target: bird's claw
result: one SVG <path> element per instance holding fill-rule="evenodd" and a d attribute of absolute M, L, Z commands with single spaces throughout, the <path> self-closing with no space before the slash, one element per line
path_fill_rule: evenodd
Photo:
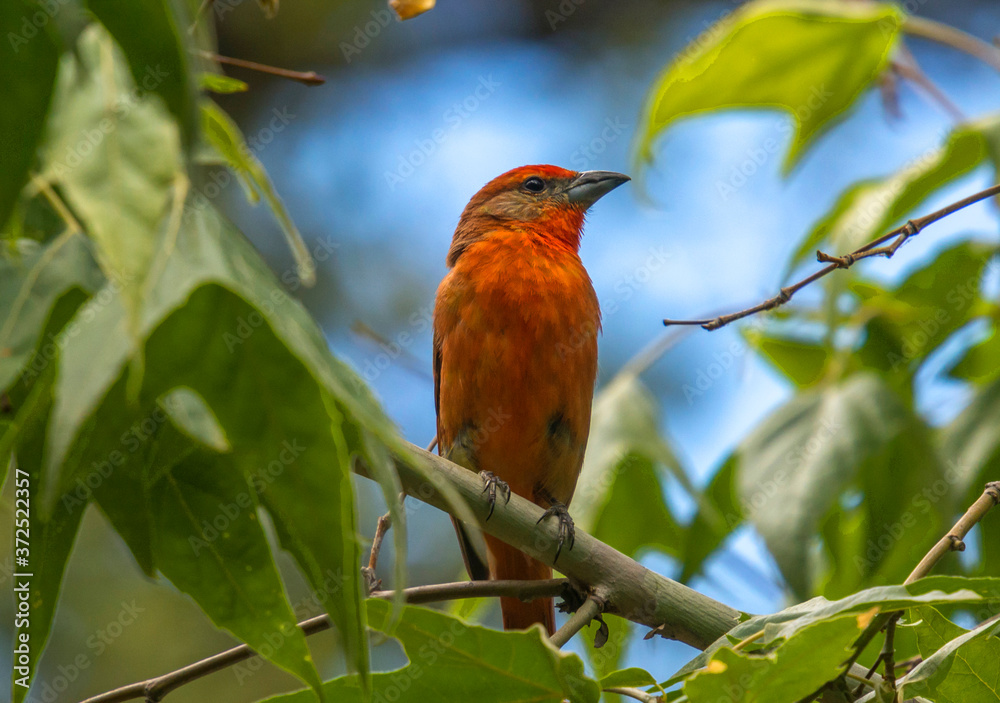
<path fill-rule="evenodd" d="M 494 511 L 498 491 L 505 500 L 505 504 L 509 503 L 511 492 L 508 484 L 493 473 L 489 471 L 480 471 L 479 475 L 483 482 L 484 486 L 483 493 L 487 493 L 487 498 L 490 508 L 486 519 L 489 520 Z"/>
<path fill-rule="evenodd" d="M 564 543 L 568 544 L 568 549 L 572 549 L 575 542 L 575 526 L 573 521 L 569 514 L 567 506 L 558 502 L 554 502 L 543 514 L 539 519 L 536 524 L 540 523 L 547 518 L 551 516 L 556 516 L 559 521 L 557 549 L 553 562 L 557 561 Z"/>

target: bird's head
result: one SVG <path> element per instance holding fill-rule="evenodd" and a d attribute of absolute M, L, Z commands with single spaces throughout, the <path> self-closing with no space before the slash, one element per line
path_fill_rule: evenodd
<path fill-rule="evenodd" d="M 492 180 L 473 196 L 463 212 L 448 257 L 448 265 L 452 266 L 467 247 L 498 229 L 518 229 L 537 234 L 550 240 L 554 244 L 570 247 L 574 251 L 578 249 L 585 213 L 588 208 L 604 195 L 631 179 L 626 175 L 608 171 L 589 171 L 577 172 L 550 165 L 534 165 L 516 168 Z"/>

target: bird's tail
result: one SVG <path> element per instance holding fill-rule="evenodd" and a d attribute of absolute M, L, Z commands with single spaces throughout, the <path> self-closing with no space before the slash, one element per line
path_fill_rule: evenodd
<path fill-rule="evenodd" d="M 551 567 L 528 556 L 516 548 L 489 535 L 484 535 L 488 547 L 490 559 L 490 576 L 494 579 L 540 580 L 552 578 Z M 501 597 L 501 606 L 504 630 L 509 630 L 526 628 L 537 622 L 543 624 L 548 634 L 553 634 L 555 630 L 555 612 L 553 598 L 539 598 L 526 602 L 514 597 Z"/>

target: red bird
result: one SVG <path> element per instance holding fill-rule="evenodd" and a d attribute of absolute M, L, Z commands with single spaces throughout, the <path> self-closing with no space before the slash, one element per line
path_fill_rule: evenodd
<path fill-rule="evenodd" d="M 560 544 L 572 547 L 572 523 L 567 510 L 577 482 L 587 444 L 597 366 L 597 336 L 601 326 L 598 299 L 578 253 L 586 210 L 599 198 L 630 179 L 623 174 L 601 171 L 575 172 L 549 165 L 517 167 L 491 181 L 472 198 L 460 218 L 447 258 L 449 271 L 438 289 L 434 315 L 434 378 L 439 452 L 447 458 L 481 474 L 493 508 L 497 493 L 513 492 L 532 501 L 560 520 Z M 551 568 L 487 534 L 488 568 L 470 544 L 462 526 L 455 521 L 466 565 L 472 579 L 550 579 Z M 555 630 L 552 598 L 523 602 L 516 598 L 501 598 L 504 629 L 519 629 L 541 622 L 550 634 Z"/>

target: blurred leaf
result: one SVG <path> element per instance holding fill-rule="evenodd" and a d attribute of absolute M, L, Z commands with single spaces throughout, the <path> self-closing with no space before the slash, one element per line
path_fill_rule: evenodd
<path fill-rule="evenodd" d="M 900 429 L 905 417 L 905 409 L 892 391 L 875 375 L 862 374 L 850 377 L 844 383 L 816 392 L 801 393 L 776 411 L 745 439 L 737 451 L 738 463 L 737 474 L 742 504 L 750 510 L 748 517 L 762 535 L 791 589 L 800 597 L 807 597 L 812 590 L 809 555 L 819 525 L 840 494 L 853 478 L 859 465 L 885 445 Z"/>
<path fill-rule="evenodd" d="M 751 345 L 760 351 L 764 357 L 798 387 L 806 388 L 816 384 L 822 379 L 825 368 L 831 357 L 831 350 L 823 345 L 803 340 L 749 331 L 743 334 Z"/>
<path fill-rule="evenodd" d="M 833 2 L 829 0 L 758 0 L 738 8 L 705 34 L 707 41 L 693 43 L 659 76 L 647 99 L 645 124 L 639 128 L 639 158 L 651 161 L 651 141 L 677 119 L 714 110 L 730 108 L 777 108 L 788 112 L 795 119 L 794 138 L 784 162 L 786 172 L 796 164 L 813 140 L 856 102 L 860 95 L 883 73 L 903 19 L 898 9 L 889 4 Z"/>
<path fill-rule="evenodd" d="M 303 634 L 298 627 L 265 535 L 257 518 L 255 496 L 238 467 L 214 454 L 197 450 L 183 459 L 158 481 L 149 486 L 149 514 L 154 536 L 153 549 L 155 566 L 181 591 L 189 594 L 218 626 L 225 628 L 277 665 L 293 674 L 318 691 L 321 684 Z"/>
<path fill-rule="evenodd" d="M 263 166 L 246 143 L 242 134 L 233 120 L 212 101 L 206 100 L 201 103 L 202 123 L 206 138 L 240 180 L 251 202 L 256 203 L 261 195 L 267 202 L 283 232 L 295 259 L 299 280 L 307 287 L 315 283 L 315 264 L 298 230 L 292 221 L 284 204 L 276 192 Z"/>
<path fill-rule="evenodd" d="M 199 84 L 204 89 L 219 94 L 229 94 L 241 92 L 246 92 L 249 88 L 248 84 L 238 79 L 222 74 L 204 72 L 199 75 Z"/>
<path fill-rule="evenodd" d="M 156 249 L 170 244 L 162 241 L 161 225 L 176 180 L 182 172 L 176 125 L 160 104 L 135 95 L 134 86 L 117 48 L 104 30 L 96 23 L 81 34 L 76 54 L 63 55 L 45 150 L 43 178 L 58 184 L 97 246 L 96 257 L 107 277 L 123 291 L 130 316 L 128 330 L 134 337 L 146 278 Z"/>
<path fill-rule="evenodd" d="M 800 631 L 817 623 L 837 619 L 846 614 L 857 615 L 862 614 L 870 621 L 873 607 L 882 613 L 930 605 L 995 603 L 1000 602 L 1000 579 L 936 576 L 918 580 L 906 586 L 881 586 L 863 590 L 842 599 L 831 601 L 821 597 L 816 597 L 772 614 L 752 617 L 736 626 L 688 663 L 662 685 L 669 686 L 704 667 L 717 650 L 756 635 L 755 648 L 779 640 L 792 638 Z"/>
<path fill-rule="evenodd" d="M 210 409 L 199 395 L 188 388 L 178 387 L 168 392 L 158 404 L 167 409 L 167 414 L 174 425 L 191 439 L 218 452 L 229 452 L 232 448 L 224 431 Z"/>
<path fill-rule="evenodd" d="M 989 153 L 988 142 L 982 131 L 1000 129 L 1000 119 L 979 128 L 963 127 L 951 132 L 944 146 L 921 154 L 895 173 L 883 179 L 868 180 L 857 183 L 842 192 L 834 206 L 815 226 L 790 259 L 788 271 L 806 259 L 814 259 L 816 249 L 827 243 L 835 255 L 852 251 L 886 233 L 900 224 L 905 216 L 911 213 L 939 189 L 979 165 Z"/>
<path fill-rule="evenodd" d="M 658 466 L 670 467 L 676 475 L 680 472 L 675 456 L 660 434 L 657 402 L 636 375 L 627 373 L 616 376 L 595 398 L 588 448 L 572 505 L 573 515 L 578 526 L 630 556 L 634 556 L 643 547 L 651 546 L 673 556 L 678 555 L 682 542 L 682 533 L 663 498 L 663 475 Z M 643 530 L 636 530 L 633 523 L 637 516 L 643 521 Z"/>
<path fill-rule="evenodd" d="M 715 703 L 720 700 L 738 700 L 748 703 L 787 703 L 804 699 L 830 681 L 839 676 L 850 653 L 851 645 L 863 628 L 857 616 L 849 615 L 816 622 L 789 635 L 786 640 L 775 648 L 765 652 L 734 651 L 731 647 L 718 648 L 712 655 L 705 668 L 693 674 L 685 683 L 684 690 L 691 703 Z"/>
<path fill-rule="evenodd" d="M 682 571 L 679 577 L 679 581 L 686 582 L 698 572 L 704 562 L 743 521 L 743 510 L 740 504 L 735 483 L 735 469 L 737 461 L 732 455 L 716 473 L 699 502 L 699 508 L 685 535 Z"/>
<path fill-rule="evenodd" d="M 633 667 L 627 669 L 619 670 L 606 675 L 601 678 L 598 685 L 603 689 L 611 687 L 637 687 L 656 686 L 658 681 L 647 671 L 640 668 Z"/>
<path fill-rule="evenodd" d="M 1000 334 L 994 325 L 989 337 L 969 348 L 960 359 L 949 368 L 948 375 L 953 378 L 981 384 L 989 383 L 1000 377 Z"/>
<path fill-rule="evenodd" d="M 4 156 L 3 168 L 0 168 L 0 230 L 7 223 L 36 158 L 36 150 L 45 125 L 55 80 L 60 51 L 53 37 L 45 28 L 40 29 L 28 20 L 40 7 L 29 0 L 6 0 L 0 4 L 0 34 L 9 45 L 0 64 L 0 83 L 4 90 L 4 99 L 8 107 L 0 111 L 0 151 Z"/>
<path fill-rule="evenodd" d="M 125 308 L 112 290 L 101 305 L 85 306 L 78 315 L 85 322 L 67 344 L 60 360 L 55 405 L 47 439 L 46 471 L 41 488 L 52 502 L 64 494 L 78 476 L 95 462 L 126 462 L 145 443 L 120 434 L 134 422 L 135 409 L 118 391 L 128 377 L 131 354 L 145 353 L 146 365 L 137 408 L 148 408 L 172 389 L 183 386 L 201 395 L 233 448 L 231 460 L 237 463 L 272 517 L 282 545 L 294 555 L 339 630 L 351 668 L 363 672 L 368 669 L 360 577 L 360 546 L 356 538 L 350 459 L 357 452 L 371 462 L 370 444 L 345 440 L 346 429 L 359 426 L 377 440 L 406 455 L 405 449 L 364 384 L 329 352 L 326 342 L 304 308 L 286 294 L 248 242 L 208 205 L 186 208 L 175 248 L 157 253 L 158 278 L 144 297 L 141 312 L 141 350 L 135 350 L 120 333 Z M 153 556 L 144 554 L 143 543 L 149 543 L 148 528 L 119 521 L 115 529 L 135 532 L 128 541 L 140 563 L 148 569 Z"/>
<path fill-rule="evenodd" d="M 480 703 L 525 701 L 556 702 L 567 699 L 576 702 L 598 702 L 600 693 L 596 682 L 585 675 L 582 662 L 577 655 L 563 652 L 551 645 L 538 626 L 523 632 L 502 632 L 481 627 L 425 608 L 405 606 L 400 620 L 390 634 L 402 644 L 410 663 L 400 670 L 372 675 L 373 700 L 399 703 L 443 700 L 476 701 Z M 328 700 L 348 703 L 364 701 L 356 676 L 344 676 L 326 682 L 323 687 Z M 391 606 L 382 600 L 367 600 L 369 620 L 373 628 L 387 633 Z M 308 690 L 267 699 L 266 703 L 308 703 L 311 699 Z"/>
<path fill-rule="evenodd" d="M 141 90 L 154 92 L 161 96 L 180 126 L 186 145 L 193 143 L 197 127 L 195 108 L 196 85 L 188 64 L 187 28 L 190 23 L 184 2 L 179 0 L 86 0 L 87 5 L 120 45 L 128 62 L 135 83 Z"/>
<path fill-rule="evenodd" d="M 399 19 L 405 21 L 413 18 L 434 8 L 437 0 L 389 0 L 389 5 L 396 13 Z"/>
<path fill-rule="evenodd" d="M 969 632 L 955 626 L 931 608 L 921 608 L 920 612 L 925 619 L 923 625 L 924 637 L 921 643 L 921 652 L 925 659 L 898 681 L 901 694 L 907 698 L 915 696 L 928 696 L 938 703 L 974 703 L 1000 700 L 1000 640 L 995 636 L 997 628 L 996 622 L 980 626 Z M 949 639 L 932 653 L 925 653 L 924 647 L 939 639 Z"/>
<path fill-rule="evenodd" d="M 980 283 L 984 269 L 996 251 L 995 247 L 974 241 L 963 241 L 939 252 L 932 261 L 909 276 L 893 291 L 882 291 L 867 299 L 860 314 L 871 318 L 865 327 L 866 339 L 858 354 L 858 358 L 866 368 L 888 372 L 904 370 L 910 372 L 935 349 L 945 342 L 951 333 L 964 325 L 975 315 L 980 299 Z"/>
<path fill-rule="evenodd" d="M 73 290 L 90 295 L 102 285 L 104 279 L 93 260 L 87 240 L 80 234 L 66 232 L 45 246 L 29 240 L 17 240 L 15 246 L 21 252 L 16 256 L 0 255 L 0 391 L 9 387 L 32 358 L 37 345 L 44 352 L 37 363 L 46 363 L 54 351 L 55 338 L 46 344 L 40 345 L 41 335 L 53 307 L 61 297 Z"/>

